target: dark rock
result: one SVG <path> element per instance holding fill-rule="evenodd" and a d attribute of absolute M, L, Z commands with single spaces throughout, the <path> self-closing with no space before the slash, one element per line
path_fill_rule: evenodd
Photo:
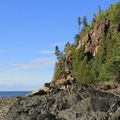
<path fill-rule="evenodd" d="M 80 118 L 81 116 L 81 114 L 80 113 L 76 113 L 76 118 Z"/>
<path fill-rule="evenodd" d="M 113 88 L 109 85 L 108 85 L 104 87 L 104 90 L 109 90 Z"/>
<path fill-rule="evenodd" d="M 120 116 L 120 96 L 115 96 L 114 94 L 94 89 L 94 88 L 87 85 L 82 87 L 74 84 L 69 89 L 61 90 L 56 86 L 50 90 L 52 91 L 44 95 L 40 96 L 37 95 L 32 97 L 25 97 L 18 100 L 12 105 L 7 113 L 6 118 L 6 120 L 119 120 Z"/>
<path fill-rule="evenodd" d="M 51 83 L 45 83 L 44 86 L 49 88 Z"/>

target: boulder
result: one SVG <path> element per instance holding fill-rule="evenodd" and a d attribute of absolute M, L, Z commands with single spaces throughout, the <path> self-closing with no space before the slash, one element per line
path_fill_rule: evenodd
<path fill-rule="evenodd" d="M 49 88 L 48 87 L 44 87 L 41 89 L 35 90 L 28 94 L 27 96 L 31 97 L 37 95 L 42 95 L 46 94 L 49 90 Z"/>

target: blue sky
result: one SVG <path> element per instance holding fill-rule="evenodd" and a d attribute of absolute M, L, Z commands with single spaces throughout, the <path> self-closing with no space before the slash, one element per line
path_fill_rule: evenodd
<path fill-rule="evenodd" d="M 31 90 L 36 89 L 42 86 L 45 82 L 51 81 L 54 69 L 55 58 L 54 53 L 54 47 L 57 43 L 61 49 L 67 41 L 72 42 L 75 35 L 78 31 L 77 26 L 77 17 L 80 16 L 80 17 L 87 16 L 89 22 L 93 18 L 93 14 L 97 12 L 99 4 L 104 10 L 112 3 L 119 0 L 0 0 L 0 91 L 8 90 L 12 91 L 13 90 Z"/>

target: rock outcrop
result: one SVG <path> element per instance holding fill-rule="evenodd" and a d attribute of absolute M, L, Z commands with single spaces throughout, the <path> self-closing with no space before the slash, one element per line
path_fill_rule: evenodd
<path fill-rule="evenodd" d="M 82 46 L 86 47 L 85 48 L 85 53 L 88 53 L 92 55 L 90 56 L 95 56 L 97 52 L 98 48 L 100 44 L 101 39 L 103 34 L 105 33 L 106 29 L 108 30 L 110 26 L 110 23 L 108 19 L 106 22 L 96 23 L 95 28 L 90 30 L 90 32 L 85 35 L 81 38 L 80 39 L 79 41 L 76 49 L 78 49 Z"/>
<path fill-rule="evenodd" d="M 36 90 L 33 91 L 27 95 L 27 96 L 31 97 L 35 95 L 42 95 L 46 94 L 49 90 L 49 87 L 43 87 L 43 88 Z"/>
<path fill-rule="evenodd" d="M 86 85 L 82 86 L 82 87 L 75 84 L 72 85 L 64 90 L 59 89 L 57 86 L 53 88 L 47 93 L 43 95 L 34 95 L 33 97 L 29 97 L 29 96 L 19 99 L 16 103 L 11 106 L 6 116 L 6 120 L 119 120 L 120 118 L 120 95 L 118 94 L 116 95 L 110 92 L 109 92 L 102 90 L 97 90 L 96 88 Z"/>

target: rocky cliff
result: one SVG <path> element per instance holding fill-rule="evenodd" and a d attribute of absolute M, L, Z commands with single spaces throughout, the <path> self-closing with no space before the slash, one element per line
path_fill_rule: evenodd
<path fill-rule="evenodd" d="M 83 28 L 82 28 L 80 33 L 75 36 L 75 42 L 71 44 L 69 43 L 66 44 L 65 47 L 63 54 L 59 54 L 60 50 L 56 51 L 58 60 L 55 66 L 55 69 L 53 78 L 53 82 L 57 84 L 58 84 L 65 80 L 68 76 L 72 76 L 74 80 L 75 79 L 81 83 L 93 83 L 101 81 L 107 81 L 112 79 L 116 81 L 120 81 L 120 53 L 117 51 L 120 51 L 120 2 L 116 3 L 117 4 L 112 5 L 105 11 L 100 10 L 97 15 L 96 14 L 90 25 L 87 24 L 85 27 L 83 23 Z"/>

